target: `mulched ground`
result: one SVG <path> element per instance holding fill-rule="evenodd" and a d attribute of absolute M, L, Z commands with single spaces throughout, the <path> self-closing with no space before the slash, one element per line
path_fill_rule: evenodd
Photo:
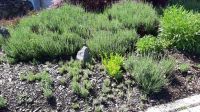
<path fill-rule="evenodd" d="M 132 112 L 137 111 L 144 110 L 148 107 L 159 104 L 165 103 L 189 96 L 195 94 L 200 93 L 200 69 L 195 67 L 195 62 L 181 54 L 176 53 L 170 56 L 177 58 L 177 63 L 181 63 L 186 62 L 191 64 L 191 68 L 189 72 L 183 74 L 178 70 L 174 71 L 173 75 L 172 82 L 168 87 L 164 89 L 159 93 L 153 95 L 146 100 L 135 83 L 130 77 L 129 73 L 124 73 L 124 80 L 120 82 L 110 79 L 111 81 L 110 92 L 105 95 L 102 91 L 103 82 L 105 79 L 109 79 L 102 67 L 99 63 L 94 64 L 89 70 L 89 78 L 93 85 L 93 89 L 90 91 L 90 95 L 86 98 L 82 98 L 73 93 L 70 84 L 71 80 L 68 78 L 65 85 L 60 85 L 59 79 L 63 77 L 58 71 L 58 69 L 61 65 L 56 62 L 50 62 L 43 64 L 20 63 L 12 65 L 5 62 L 0 64 L 0 94 L 6 98 L 8 102 L 7 108 L 0 110 L 0 112 L 49 112 L 88 111 L 92 112 L 101 109 L 102 111 L 113 112 L 119 112 L 128 111 Z M 45 70 L 48 71 L 52 76 L 54 85 L 53 89 L 54 93 L 54 97 L 49 100 L 44 97 L 39 82 L 35 82 L 31 83 L 26 81 L 21 81 L 19 77 L 20 73 L 31 71 L 40 72 Z M 4 54 L 2 52 L 0 55 Z"/>

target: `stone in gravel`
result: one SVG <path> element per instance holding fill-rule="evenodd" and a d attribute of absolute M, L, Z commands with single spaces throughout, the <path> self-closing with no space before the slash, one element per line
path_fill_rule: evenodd
<path fill-rule="evenodd" d="M 84 46 L 83 47 L 80 51 L 78 51 L 76 58 L 77 59 L 84 62 L 88 62 L 90 58 L 89 50 L 88 47 Z"/>
<path fill-rule="evenodd" d="M 3 27 L 0 26 L 0 34 L 5 38 L 7 38 L 11 35 L 10 34 L 7 28 Z"/>
<path fill-rule="evenodd" d="M 193 72 L 189 70 L 189 71 L 186 72 L 190 75 L 194 74 L 193 73 Z"/>

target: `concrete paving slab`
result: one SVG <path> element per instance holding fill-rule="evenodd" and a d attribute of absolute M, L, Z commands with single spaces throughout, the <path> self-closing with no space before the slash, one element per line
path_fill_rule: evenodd
<path fill-rule="evenodd" d="M 188 107 L 189 108 L 189 110 L 192 105 L 193 109 L 194 112 L 196 112 L 196 111 L 197 110 L 199 110 L 198 112 L 200 112 L 200 110 L 199 108 L 200 102 L 200 95 L 196 95 L 186 98 L 175 101 L 171 103 L 160 105 L 148 108 L 145 112 L 175 112 L 183 110 L 183 112 L 184 112 L 185 109 L 187 112 Z M 194 108 L 193 106 L 195 105 L 195 106 Z"/>
<path fill-rule="evenodd" d="M 200 105 L 198 106 L 197 106 L 189 108 L 179 111 L 180 112 L 200 112 Z"/>

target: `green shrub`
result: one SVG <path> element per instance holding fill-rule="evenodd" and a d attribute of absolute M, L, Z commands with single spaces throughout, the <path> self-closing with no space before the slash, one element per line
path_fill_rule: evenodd
<path fill-rule="evenodd" d="M 68 33 L 62 35 L 58 35 L 49 32 L 44 35 L 37 35 L 28 31 L 27 31 L 24 29 L 18 29 L 18 31 L 16 31 L 11 34 L 12 36 L 7 44 L 4 49 L 8 57 L 11 58 L 15 59 L 17 61 L 26 61 L 36 59 L 38 60 L 55 58 L 59 56 L 71 56 L 75 54 L 82 46 L 83 40 L 79 37 L 77 35 Z"/>
<path fill-rule="evenodd" d="M 99 57 L 104 54 L 104 53 L 108 55 L 112 53 L 117 53 L 121 55 L 123 55 L 127 52 L 132 50 L 137 39 L 137 35 L 136 35 L 135 31 L 125 30 L 126 31 L 122 30 L 116 32 L 104 31 L 100 31 L 94 34 L 94 38 L 91 39 L 87 41 L 88 47 L 89 47 L 91 52 L 94 57 Z"/>
<path fill-rule="evenodd" d="M 112 54 L 108 56 L 106 54 L 105 57 L 103 57 L 102 61 L 105 68 L 109 75 L 109 76 L 113 77 L 117 79 L 121 79 L 122 77 L 121 68 L 123 64 L 124 58 L 117 54 L 115 55 Z"/>
<path fill-rule="evenodd" d="M 6 107 L 7 103 L 7 101 L 4 97 L 0 96 L 0 109 Z"/>
<path fill-rule="evenodd" d="M 84 19 L 82 15 L 85 13 L 84 10 L 78 7 L 73 6 L 69 5 L 67 5 L 59 9 L 49 10 L 47 10 L 43 11 L 37 15 L 33 15 L 33 16 L 22 19 L 19 24 L 10 29 L 11 34 L 11 38 L 8 40 L 7 44 L 4 48 L 4 49 L 6 53 L 9 58 L 13 58 L 16 61 L 28 61 L 33 59 L 40 60 L 55 58 L 64 56 L 68 56 L 70 57 L 76 54 L 79 49 L 83 46 L 84 40 L 79 35 L 72 32 L 71 32 L 70 28 L 74 26 L 75 25 L 79 25 L 83 20 Z"/>
<path fill-rule="evenodd" d="M 196 54 L 200 54 L 200 33 L 199 28 L 200 30 L 200 14 L 195 13 L 190 11 L 187 11 L 182 7 L 173 6 L 168 8 L 164 11 L 164 15 L 161 21 L 161 37 L 169 40 L 173 42 L 173 44 L 176 48 L 185 52 L 195 53 Z"/>
<path fill-rule="evenodd" d="M 144 93 L 148 95 L 153 93 L 155 92 L 159 92 L 163 87 L 167 85 L 169 81 L 168 80 L 169 75 L 173 69 L 174 69 L 175 65 L 174 61 L 169 59 L 162 59 L 159 61 L 154 60 L 153 58 L 149 56 L 139 57 L 133 56 L 131 56 L 126 60 L 125 65 L 126 70 L 130 71 L 131 72 L 133 77 L 138 84 L 141 88 Z"/>
<path fill-rule="evenodd" d="M 186 63 L 179 65 L 179 69 L 182 73 L 185 72 L 189 71 L 190 69 L 190 65 Z"/>
<path fill-rule="evenodd" d="M 157 33 L 158 17 L 156 11 L 153 9 L 151 5 L 142 3 L 138 3 L 130 1 L 126 2 L 125 2 L 113 5 L 111 9 L 107 9 L 109 10 L 107 12 L 111 20 L 114 19 L 116 19 L 123 23 L 124 27 L 131 29 L 136 29 L 141 35 L 148 34 L 155 34 L 156 31 Z"/>
<path fill-rule="evenodd" d="M 146 54 L 151 53 L 159 53 L 163 51 L 163 50 L 168 48 L 170 44 L 170 41 L 168 41 L 164 39 L 158 38 L 151 36 L 146 36 L 144 37 L 139 39 L 136 44 L 136 48 L 138 53 Z"/>

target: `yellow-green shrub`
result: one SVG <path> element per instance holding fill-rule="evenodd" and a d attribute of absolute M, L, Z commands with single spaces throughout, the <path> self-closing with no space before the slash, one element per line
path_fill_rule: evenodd
<path fill-rule="evenodd" d="M 123 57 L 117 54 L 116 55 L 112 54 L 108 55 L 110 56 L 105 55 L 102 60 L 104 66 L 109 75 L 110 76 L 115 78 L 118 79 L 122 78 L 122 75 L 121 71 L 122 73 L 121 69 L 124 59 Z"/>

